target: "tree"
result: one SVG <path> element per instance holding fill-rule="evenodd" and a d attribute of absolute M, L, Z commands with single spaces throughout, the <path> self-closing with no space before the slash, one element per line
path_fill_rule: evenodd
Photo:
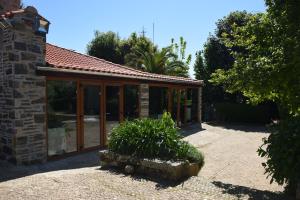
<path fill-rule="evenodd" d="M 234 62 L 234 57 L 230 54 L 230 50 L 224 43 L 222 36 L 223 34 L 230 35 L 235 27 L 243 26 L 249 19 L 251 15 L 245 11 L 236 11 L 231 13 L 223 18 L 217 21 L 216 26 L 215 34 L 213 35 L 210 34 L 204 46 L 203 54 L 204 60 L 204 71 L 201 73 L 205 73 L 201 78 L 204 82 L 205 86 L 203 89 L 203 116 L 204 120 L 215 120 L 215 108 L 216 104 L 225 102 L 236 103 L 241 103 L 245 101 L 245 99 L 240 93 L 230 94 L 226 93 L 222 85 L 214 85 L 211 83 L 209 81 L 211 74 L 215 72 L 215 70 L 220 69 L 224 69 L 226 70 L 231 68 Z M 194 69 L 197 69 L 197 63 L 195 63 Z M 242 48 L 238 50 L 242 52 Z"/>
<path fill-rule="evenodd" d="M 263 164 L 269 176 L 279 184 L 288 183 L 288 188 L 295 192 L 297 183 L 300 179 L 300 159 L 299 154 L 300 136 L 300 125 L 299 121 L 300 109 L 300 25 L 300 17 L 299 13 L 300 7 L 300 1 L 294 0 L 289 1 L 273 0 L 266 0 L 267 9 L 267 13 L 263 14 L 256 14 L 251 16 L 249 21 L 243 27 L 235 27 L 231 35 L 222 34 L 222 37 L 235 60 L 233 67 L 228 70 L 218 69 L 212 76 L 211 82 L 224 85 L 227 92 L 233 92 L 240 91 L 254 104 L 269 100 L 276 102 L 280 109 L 281 119 L 279 123 L 274 125 L 270 136 L 263 141 L 266 148 L 261 147 L 258 151 L 260 156 L 267 158 L 267 162 Z M 243 53 L 236 49 L 245 49 Z M 291 146 L 284 146 L 289 143 Z"/>
<path fill-rule="evenodd" d="M 171 50 L 172 52 L 175 56 L 176 60 L 181 62 L 185 64 L 187 66 L 189 66 L 190 63 L 192 58 L 191 54 L 188 54 L 186 57 L 186 51 L 187 43 L 182 36 L 181 38 L 180 36 L 179 40 L 179 44 L 174 41 L 176 40 L 172 39 L 171 40 Z"/>
<path fill-rule="evenodd" d="M 172 47 L 165 47 L 167 48 L 163 48 L 160 50 L 153 50 L 149 52 L 138 49 L 136 53 L 135 54 L 139 56 L 141 59 L 142 66 L 142 70 L 147 72 L 159 74 L 164 74 L 168 75 L 177 76 L 188 77 L 185 63 L 182 62 L 177 60 L 177 56 L 172 51 Z"/>
<path fill-rule="evenodd" d="M 196 58 L 194 66 L 195 78 L 198 80 L 207 80 L 207 69 L 205 67 L 202 55 L 202 52 L 200 51 L 196 53 Z"/>
<path fill-rule="evenodd" d="M 119 37 L 116 33 L 110 31 L 105 33 L 97 31 L 95 33 L 95 38 L 88 44 L 87 49 L 88 54 L 99 58 L 119 64 L 123 64 L 124 63 L 124 59 L 120 50 L 120 43 L 121 41 Z"/>
<path fill-rule="evenodd" d="M 120 39 L 118 35 L 114 32 L 110 32 L 102 33 L 96 30 L 95 34 L 95 38 L 88 44 L 87 50 L 88 54 L 93 56 L 107 60 L 118 64 L 122 64 L 136 69 L 145 71 L 153 73 L 164 74 L 179 76 L 188 77 L 188 73 L 189 65 L 191 61 L 191 55 L 185 56 L 186 45 L 186 41 L 181 37 L 179 46 L 173 39 L 171 45 L 165 48 L 160 49 L 155 45 L 151 41 L 149 38 L 143 36 L 139 36 L 135 33 L 132 33 L 129 38 L 125 39 Z"/>
<path fill-rule="evenodd" d="M 136 51 L 149 52 L 156 51 L 157 49 L 157 47 L 153 44 L 149 38 L 142 36 L 137 36 L 137 34 L 133 32 L 129 38 L 122 41 L 121 46 L 125 62 L 125 64 L 134 68 L 138 69 L 142 69 L 142 58 L 140 54 L 135 52 L 138 52 Z"/>

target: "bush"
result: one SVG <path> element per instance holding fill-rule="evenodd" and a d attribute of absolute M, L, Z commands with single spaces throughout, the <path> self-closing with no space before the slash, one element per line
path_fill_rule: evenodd
<path fill-rule="evenodd" d="M 181 138 L 176 127 L 174 122 L 171 117 L 169 113 L 164 113 L 162 119 L 159 120 L 155 119 L 139 119 L 132 121 L 127 121 L 121 124 L 113 130 L 108 144 L 109 150 L 113 151 L 113 152 L 125 155 L 132 155 L 141 158 L 159 158 L 163 160 L 187 160 L 191 162 L 197 162 L 202 166 L 204 162 L 203 155 L 194 147 L 188 143 L 180 140 Z"/>
<path fill-rule="evenodd" d="M 264 139 L 264 143 L 258 150 L 259 156 L 267 158 L 267 162 L 262 164 L 264 165 L 267 175 L 271 177 L 271 183 L 275 180 L 279 185 L 287 184 L 286 191 L 290 193 L 295 193 L 297 183 L 300 179 L 300 117 L 292 117 L 285 120 L 280 121 L 280 123 L 272 125 L 271 129 L 271 133 L 269 137 Z"/>
<path fill-rule="evenodd" d="M 215 105 L 216 119 L 220 121 L 232 122 L 236 122 L 257 123 L 270 123 L 272 117 L 276 117 L 276 110 L 274 110 L 274 105 L 272 105 L 268 104 L 255 106 L 247 104 L 227 103 L 216 103 Z"/>

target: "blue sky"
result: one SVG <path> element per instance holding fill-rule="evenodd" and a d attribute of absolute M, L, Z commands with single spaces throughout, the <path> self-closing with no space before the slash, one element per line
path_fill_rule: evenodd
<path fill-rule="evenodd" d="M 245 10 L 251 12 L 261 12 L 265 11 L 264 0 L 180 0 L 106 0 L 27 0 L 23 0 L 26 6 L 33 5 L 38 9 L 39 13 L 51 22 L 50 31 L 47 38 L 48 42 L 56 45 L 75 50 L 82 53 L 86 53 L 86 46 L 93 37 L 95 29 L 104 32 L 111 30 L 118 33 L 123 38 L 128 37 L 132 32 L 136 32 L 140 33 L 144 27 L 146 32 L 146 36 L 152 38 L 152 24 L 155 23 L 155 43 L 161 47 L 169 45 L 172 37 L 178 41 L 179 37 L 183 36 L 187 42 L 187 53 L 192 54 L 194 60 L 196 51 L 201 50 L 209 34 L 214 32 L 215 26 L 215 22 L 232 11 L 239 10 Z M 193 62 L 190 67 L 190 74 L 193 75 Z"/>

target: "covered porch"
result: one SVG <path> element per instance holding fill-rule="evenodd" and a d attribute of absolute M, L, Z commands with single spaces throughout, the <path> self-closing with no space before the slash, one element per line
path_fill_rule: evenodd
<path fill-rule="evenodd" d="M 187 126 L 193 123 L 201 123 L 201 92 L 202 82 L 187 78 L 176 77 L 152 74 L 144 72 L 118 65 L 99 59 L 81 54 L 65 49 L 51 45 L 47 45 L 47 62 L 48 66 L 39 67 L 37 71 L 38 75 L 46 77 L 46 111 L 47 119 L 46 121 L 48 158 L 53 158 L 84 151 L 103 148 L 107 145 L 107 141 L 113 128 L 125 120 L 131 120 L 144 117 L 160 118 L 164 111 L 170 112 L 174 121 L 176 121 L 178 126 Z M 62 56 L 66 59 L 59 60 Z M 92 66 L 97 70 L 92 70 Z M 106 71 L 110 67 L 110 72 Z M 77 58 L 80 63 L 77 63 Z"/>

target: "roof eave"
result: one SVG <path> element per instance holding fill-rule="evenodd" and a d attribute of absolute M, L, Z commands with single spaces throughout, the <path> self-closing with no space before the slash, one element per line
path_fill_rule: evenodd
<path fill-rule="evenodd" d="M 37 68 L 37 72 L 38 74 L 47 75 L 47 73 L 51 72 L 60 73 L 77 74 L 86 75 L 93 75 L 100 76 L 117 78 L 121 78 L 149 81 L 162 82 L 178 84 L 190 84 L 194 86 L 203 86 L 203 82 L 202 80 L 196 81 L 175 80 L 170 80 L 162 79 L 147 77 L 133 76 L 121 74 L 107 73 L 101 72 L 87 71 L 79 70 L 67 69 L 63 69 L 51 67 L 46 67 L 38 66 Z"/>

